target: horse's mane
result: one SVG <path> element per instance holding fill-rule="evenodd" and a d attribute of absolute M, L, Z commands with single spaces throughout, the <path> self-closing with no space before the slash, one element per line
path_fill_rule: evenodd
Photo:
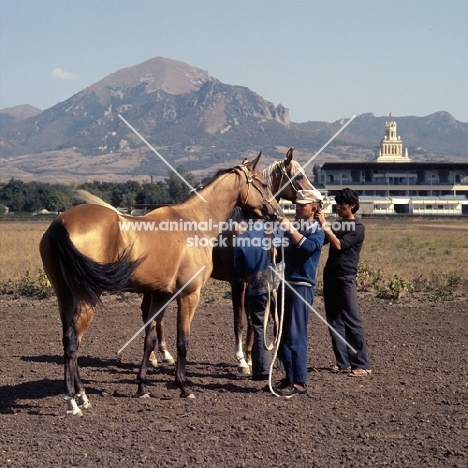
<path fill-rule="evenodd" d="M 271 164 L 262 171 L 262 175 L 266 181 L 268 186 L 271 187 L 272 185 L 273 174 L 281 165 L 285 163 L 285 160 L 279 160 L 281 161 L 276 161 Z M 301 165 L 295 160 L 291 160 L 291 165 L 290 175 L 291 177 L 299 173 L 306 175 Z"/>
<path fill-rule="evenodd" d="M 196 192 L 199 192 L 204 189 L 211 185 L 216 179 L 222 175 L 232 172 L 235 168 L 234 166 L 234 168 L 222 169 L 218 170 L 218 172 L 214 174 L 208 182 L 204 185 L 199 184 L 192 190 L 189 193 L 180 203 L 183 203 L 187 201 L 196 195 L 197 197 Z"/>
<path fill-rule="evenodd" d="M 198 185 L 195 189 L 190 191 L 190 192 L 187 196 L 182 202 L 183 203 L 195 196 L 196 196 L 196 192 L 204 189 L 214 182 L 217 178 L 225 174 L 232 172 L 235 168 L 234 166 L 233 168 L 223 169 L 218 170 L 211 178 L 206 185 Z M 228 218 L 228 219 L 236 222 L 240 222 L 244 219 L 241 207 L 236 206 L 231 213 Z"/>

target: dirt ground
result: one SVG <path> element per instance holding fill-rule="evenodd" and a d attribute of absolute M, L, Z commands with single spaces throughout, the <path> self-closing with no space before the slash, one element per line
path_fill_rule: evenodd
<path fill-rule="evenodd" d="M 356 379 L 330 373 L 327 369 L 333 362 L 328 332 L 324 324 L 312 314 L 309 329 L 309 393 L 288 401 L 260 390 L 263 384 L 237 374 L 233 354 L 232 316 L 228 299 L 201 304 L 193 321 L 187 371 L 196 399 L 181 399 L 174 383 L 174 366 L 165 366 L 150 370 L 148 378 L 152 398 L 143 399 L 131 398 L 137 389 L 135 377 L 142 350 L 142 336 L 137 337 L 119 356 L 118 351 L 141 326 L 138 297 L 130 296 L 123 300 L 115 296 L 105 296 L 105 309 L 98 312 L 84 340 L 79 360 L 82 376 L 93 407 L 80 418 L 65 415 L 65 403 L 61 397 L 63 376 L 60 325 L 55 300 L 35 301 L 0 298 L 0 465 L 8 467 L 122 467 L 145 466 L 169 467 L 210 466 L 233 467 L 466 467 L 468 458 L 468 299 L 433 304 L 416 302 L 391 305 L 362 297 L 361 306 L 374 373 L 370 378 Z M 166 318 L 171 349 L 175 353 L 175 315 L 173 307 Z M 319 296 L 314 304 L 316 309 L 323 314 L 323 305 Z M 283 376 L 275 370 L 274 381 Z"/>

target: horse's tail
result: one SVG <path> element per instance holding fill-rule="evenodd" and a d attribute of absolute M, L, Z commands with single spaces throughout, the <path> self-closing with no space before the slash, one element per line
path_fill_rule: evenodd
<path fill-rule="evenodd" d="M 88 204 L 96 204 L 102 206 L 104 206 L 120 214 L 119 210 L 113 206 L 105 202 L 100 198 L 84 189 L 77 189 L 73 191 L 75 192 L 74 193 L 77 197 L 83 201 Z"/>
<path fill-rule="evenodd" d="M 74 245 L 64 224 L 60 222 L 54 222 L 49 229 L 49 237 L 51 248 L 54 253 L 58 258 L 62 266 L 62 270 L 66 276 L 69 285 L 72 289 L 79 288 L 80 294 L 85 299 L 97 304 L 101 303 L 100 296 L 100 292 L 105 291 L 115 292 L 122 291 L 125 287 L 134 271 L 142 262 L 144 258 L 131 261 L 129 259 L 131 253 L 132 245 L 122 251 L 114 262 L 102 264 L 91 259 L 78 251 Z"/>

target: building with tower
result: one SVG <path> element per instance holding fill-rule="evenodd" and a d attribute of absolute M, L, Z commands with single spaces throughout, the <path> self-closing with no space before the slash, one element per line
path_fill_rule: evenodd
<path fill-rule="evenodd" d="M 410 159 L 408 155 L 408 151 L 407 147 L 403 156 L 403 144 L 400 136 L 397 136 L 396 127 L 396 122 L 385 122 L 385 136 L 381 141 L 378 155 L 376 161 L 379 162 L 410 162 Z"/>
<path fill-rule="evenodd" d="M 468 163 L 430 162 L 415 162 L 410 159 L 407 148 L 403 149 L 402 139 L 397 134 L 397 125 L 395 121 L 385 122 L 385 133 L 374 160 L 359 162 L 327 162 L 315 168 L 316 177 L 314 183 L 331 201 L 327 209 L 330 213 L 334 211 L 334 196 L 337 191 L 348 186 L 359 194 L 361 202 L 360 214 L 381 214 L 385 215 L 398 214 L 427 215 L 468 215 Z"/>

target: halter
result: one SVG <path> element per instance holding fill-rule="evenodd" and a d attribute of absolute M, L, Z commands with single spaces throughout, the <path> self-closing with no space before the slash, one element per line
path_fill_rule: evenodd
<path fill-rule="evenodd" d="M 290 177 L 286 170 L 286 163 L 284 159 L 282 162 L 281 160 L 277 166 L 279 169 L 281 173 L 281 178 L 278 187 L 283 187 L 282 182 L 284 177 L 286 177 L 293 190 L 297 193 L 297 192 L 302 189 L 300 187 L 299 189 L 294 186 L 294 181 L 295 177 L 293 178 Z"/>
<path fill-rule="evenodd" d="M 239 165 L 241 166 L 237 166 L 237 168 L 241 169 L 244 174 L 245 174 L 247 183 L 247 194 L 244 202 L 241 203 L 241 207 L 246 205 L 248 201 L 250 190 L 251 185 L 259 191 L 261 195 L 263 202 L 270 206 L 273 210 L 273 206 L 271 202 L 265 197 L 264 192 L 262 189 L 255 184 L 255 178 L 249 171 L 245 165 Z"/>

